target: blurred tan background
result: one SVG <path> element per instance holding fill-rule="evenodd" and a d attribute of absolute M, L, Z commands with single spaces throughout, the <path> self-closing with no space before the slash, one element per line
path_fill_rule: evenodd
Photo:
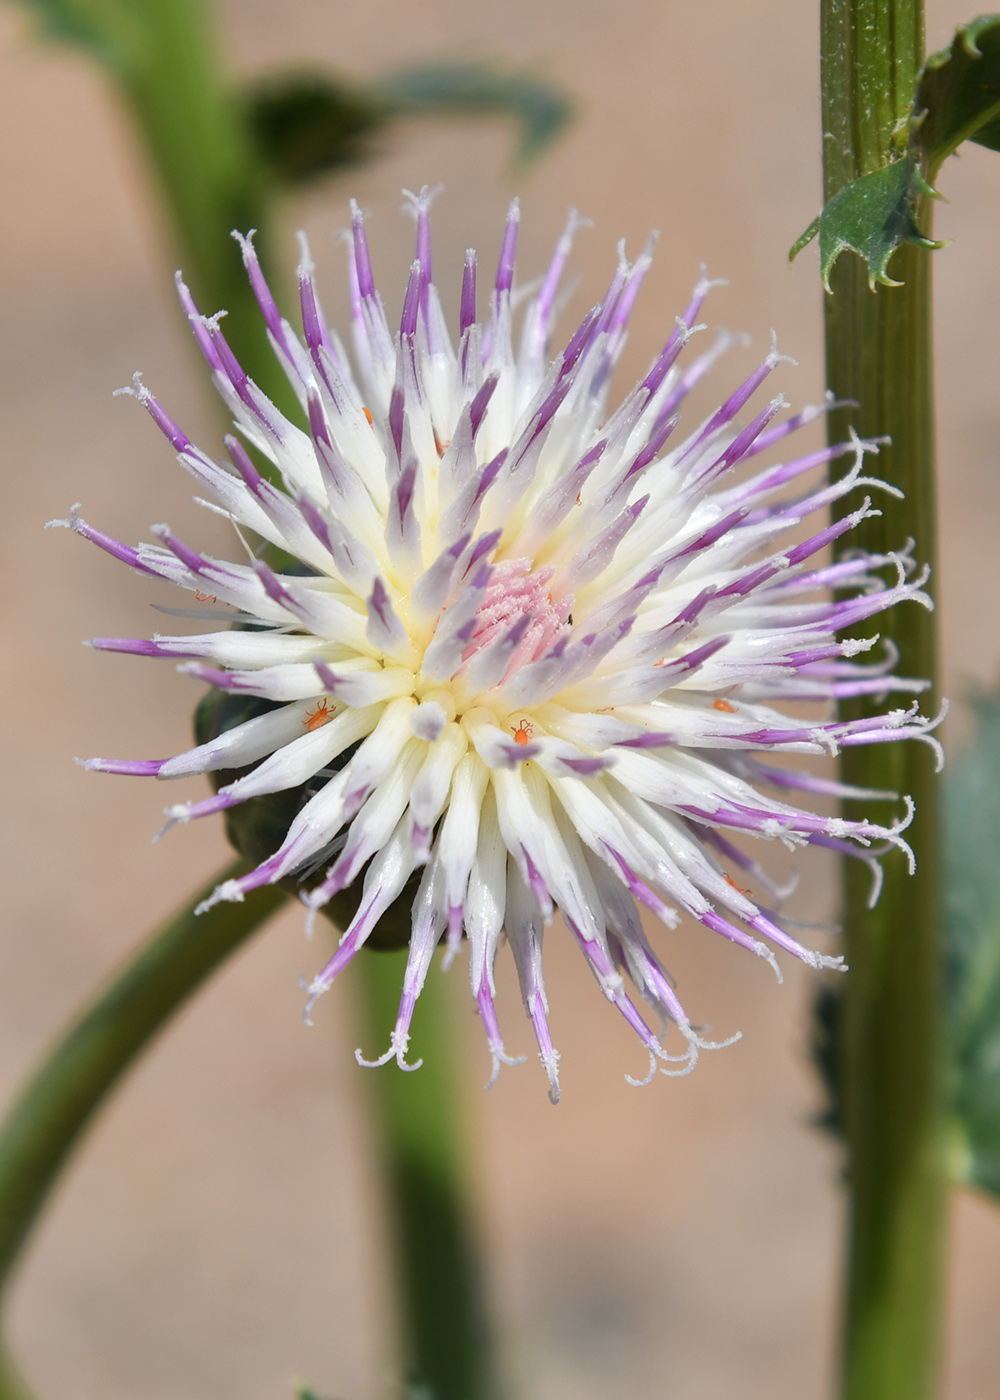
<path fill-rule="evenodd" d="M 131 135 L 97 74 L 81 56 L 40 42 L 17 9 L 0 10 L 0 283 L 4 481 L 3 883 L 6 927 L 0 947 L 0 1091 L 8 1095 L 58 1028 L 127 950 L 226 858 L 220 827 L 200 824 L 152 847 L 164 796 L 153 784 L 84 774 L 71 755 L 159 756 L 184 748 L 197 687 L 168 666 L 81 649 L 82 637 L 153 631 L 147 585 L 68 534 L 41 534 L 42 523 L 82 499 L 88 518 L 130 542 L 161 519 L 204 541 L 213 523 L 189 503 L 189 484 L 139 407 L 110 396 L 137 368 L 191 434 L 213 450 L 217 426 L 172 299 L 172 261 Z M 812 978 L 793 966 L 780 989 L 765 966 L 691 928 L 660 942 L 692 1015 L 743 1042 L 703 1061 L 693 1077 L 634 1091 L 622 1079 L 646 1062 L 574 953 L 553 935 L 546 964 L 565 1098 L 552 1110 L 535 1057 L 482 1095 L 489 1063 L 459 966 L 453 972 L 476 1133 L 476 1174 L 510 1381 L 523 1399 L 819 1400 L 828 1394 L 841 1204 L 836 1150 L 808 1125 L 819 1098 L 804 1052 Z M 19 1281 L 11 1322 L 18 1357 L 46 1400 L 266 1400 L 302 1375 L 324 1396 L 373 1400 L 392 1394 L 391 1331 L 348 976 L 319 1009 L 317 1028 L 304 1031 L 297 978 L 322 960 L 293 909 L 258 938 L 179 1019 L 118 1094 L 64 1181 Z M 781 387 L 795 404 L 821 395 L 821 301 L 814 248 L 790 271 L 785 250 L 820 207 L 817 6 L 802 0 L 618 1 L 366 0 L 227 0 L 220 17 L 233 67 L 246 72 L 297 59 L 364 75 L 425 56 L 485 57 L 531 65 L 580 98 L 579 120 L 553 152 L 527 174 L 510 170 L 511 133 L 498 123 L 408 125 L 386 139 L 381 159 L 287 209 L 287 229 L 309 229 L 331 317 L 344 314 L 342 253 L 330 244 L 353 192 L 366 207 L 378 281 L 397 310 L 411 249 L 399 188 L 444 181 L 436 212 L 436 268 L 446 299 L 456 300 L 466 245 L 494 260 L 508 197 L 522 195 L 521 279 L 539 270 L 571 202 L 594 220 L 573 259 L 584 280 L 574 310 L 602 291 L 621 234 L 634 252 L 652 226 L 663 233 L 619 381 L 627 385 L 658 346 L 704 261 L 732 284 L 710 298 L 710 320 L 750 331 L 761 348 L 772 326 L 801 367 L 781 370 Z M 940 599 L 949 694 L 998 678 L 1000 481 L 998 441 L 1000 159 L 973 147 L 945 169 L 937 233 L 956 240 L 937 260 L 942 485 Z M 1000 1391 L 1000 1212 L 965 1196 L 954 1209 L 947 1400 L 992 1400 Z M 834 872 L 824 861 L 801 862 L 800 918 L 831 919 Z M 504 957 L 502 1009 L 510 1050 L 532 1050 Z M 929 47 L 943 45 L 965 6 L 930 0 Z M 737 357 L 715 382 L 719 395 L 750 359 Z"/>

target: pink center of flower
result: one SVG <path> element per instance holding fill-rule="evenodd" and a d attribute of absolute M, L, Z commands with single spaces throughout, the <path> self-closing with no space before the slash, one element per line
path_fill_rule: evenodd
<path fill-rule="evenodd" d="M 554 604 L 548 586 L 556 570 L 549 566 L 530 573 L 530 559 L 501 561 L 494 565 L 492 577 L 476 616 L 476 625 L 469 644 L 462 653 L 462 666 L 484 648 L 507 637 L 520 623 L 523 628 L 501 680 L 506 681 L 521 667 L 542 657 L 568 629 L 567 619 L 573 603 L 571 595 Z"/>

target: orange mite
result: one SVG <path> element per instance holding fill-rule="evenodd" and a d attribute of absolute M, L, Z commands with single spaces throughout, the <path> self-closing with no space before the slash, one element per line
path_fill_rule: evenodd
<path fill-rule="evenodd" d="M 716 699 L 713 703 L 713 707 L 718 711 L 732 714 L 736 712 L 734 707 L 724 699 Z"/>
<path fill-rule="evenodd" d="M 749 889 L 742 889 L 727 873 L 723 872 L 723 877 L 730 886 L 746 897 L 751 897 L 752 891 Z"/>
<path fill-rule="evenodd" d="M 334 717 L 333 713 L 329 708 L 329 700 L 324 698 L 313 712 L 306 715 L 303 721 L 309 732 L 314 732 Z"/>
<path fill-rule="evenodd" d="M 525 746 L 529 743 L 532 732 L 532 725 L 526 720 L 522 719 L 518 725 L 513 731 L 515 743 L 521 746 Z"/>
<path fill-rule="evenodd" d="M 373 425 L 373 416 L 369 408 L 365 406 L 363 408 L 363 412 L 367 421 L 370 426 Z"/>
<path fill-rule="evenodd" d="M 211 602 L 213 603 L 217 601 L 217 596 L 205 594 L 198 590 L 195 590 L 195 599 L 200 602 Z"/>

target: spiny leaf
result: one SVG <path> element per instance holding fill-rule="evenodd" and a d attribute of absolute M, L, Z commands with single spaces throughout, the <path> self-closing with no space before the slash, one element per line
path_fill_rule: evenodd
<path fill-rule="evenodd" d="M 966 139 L 995 150 L 1000 150 L 1000 15 L 986 15 L 958 28 L 951 44 L 928 58 L 919 76 L 914 104 L 913 136 L 929 178 L 932 182 L 943 161 Z"/>
<path fill-rule="evenodd" d="M 918 194 L 933 194 L 914 162 L 907 158 L 896 161 L 849 184 L 839 191 L 790 250 L 790 260 L 818 233 L 823 286 L 830 291 L 829 278 L 833 266 L 842 251 L 850 248 L 868 263 L 869 285 L 874 291 L 876 281 L 888 286 L 901 285 L 889 277 L 887 269 L 893 252 L 906 241 L 929 249 L 943 246 L 923 236 L 914 221 L 913 208 Z"/>
<path fill-rule="evenodd" d="M 976 697 L 977 733 L 975 740 L 951 765 L 945 792 L 945 848 L 948 1021 L 951 1055 L 951 1103 L 961 1146 L 954 1166 L 967 1181 L 1000 1198 L 1000 858 L 1000 695 Z"/>

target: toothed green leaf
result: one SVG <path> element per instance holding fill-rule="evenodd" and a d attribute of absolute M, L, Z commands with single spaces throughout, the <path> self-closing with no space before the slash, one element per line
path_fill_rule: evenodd
<path fill-rule="evenodd" d="M 888 286 L 898 286 L 887 271 L 893 252 L 906 241 L 931 249 L 943 246 L 923 236 L 914 221 L 913 208 L 918 195 L 932 193 L 911 159 L 900 159 L 847 185 L 830 200 L 819 217 L 799 239 L 790 251 L 790 260 L 818 233 L 822 281 L 828 292 L 831 269 L 842 252 L 848 248 L 863 257 L 868 265 L 869 284 L 874 291 L 876 281 Z"/>

